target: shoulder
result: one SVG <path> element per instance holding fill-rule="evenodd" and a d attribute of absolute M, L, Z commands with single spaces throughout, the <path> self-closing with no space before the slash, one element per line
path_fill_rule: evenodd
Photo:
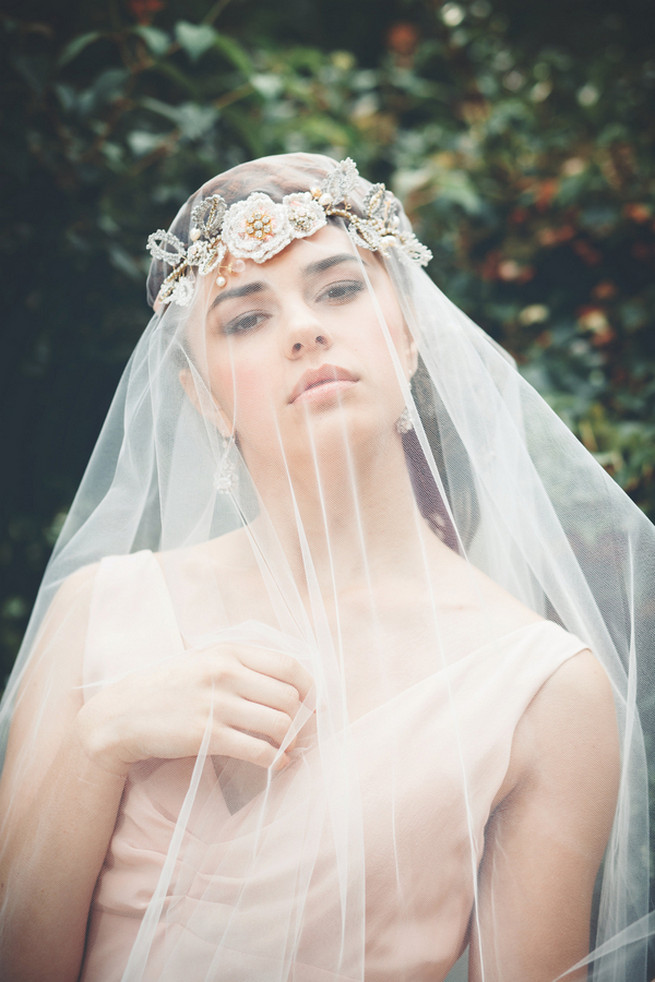
<path fill-rule="evenodd" d="M 51 578 L 42 585 L 42 591 L 35 607 L 37 617 L 40 604 L 44 613 L 37 633 L 37 637 L 48 631 L 59 628 L 64 620 L 69 621 L 87 617 L 100 564 L 94 563 L 83 566 L 65 576 Z"/>
<path fill-rule="evenodd" d="M 590 913 L 596 877 L 609 837 L 616 808 L 619 773 L 618 739 L 610 684 L 597 659 L 587 649 L 567 659 L 543 684 L 524 713 L 515 732 L 507 787 L 495 804 L 485 830 L 485 845 L 481 872 L 479 925 L 509 924 L 510 930 L 498 934 L 498 958 L 503 967 L 496 977 L 524 978 L 535 973 L 550 980 L 587 953 Z"/>
<path fill-rule="evenodd" d="M 590 650 L 586 649 L 566 660 L 542 685 L 527 708 L 515 731 L 510 770 L 510 781 L 514 791 L 524 794 L 534 794 L 548 798 L 554 794 L 564 806 L 567 802 L 573 814 L 580 807 L 590 816 L 595 811 L 606 820 L 613 813 L 620 767 L 618 728 L 611 684 L 604 670 Z"/>
<path fill-rule="evenodd" d="M 571 749 L 575 747 L 579 756 L 596 757 L 599 751 L 618 747 L 617 721 L 611 685 L 606 672 L 590 650 L 585 649 L 568 659 L 545 681 L 526 710 L 521 730 L 541 747 L 570 757 Z"/>

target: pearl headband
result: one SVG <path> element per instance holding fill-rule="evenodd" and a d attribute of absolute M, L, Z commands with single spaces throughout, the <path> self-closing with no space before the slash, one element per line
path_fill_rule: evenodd
<path fill-rule="evenodd" d="M 359 175 L 356 164 L 346 157 L 319 186 L 311 190 L 287 195 L 277 204 L 264 192 L 256 192 L 229 207 L 220 195 L 214 194 L 203 199 L 192 209 L 189 246 L 171 232 L 159 229 L 148 237 L 147 248 L 153 257 L 173 267 L 160 288 L 158 300 L 165 304 L 173 302 L 181 306 L 188 306 L 193 294 L 196 272 L 203 277 L 218 269 L 217 285 L 222 288 L 226 282 L 223 272 L 240 272 L 246 259 L 262 264 L 295 240 L 312 235 L 326 225 L 328 216 L 345 220 L 348 233 L 356 246 L 386 254 L 389 248 L 396 247 L 410 260 L 422 266 L 427 265 L 433 254 L 412 233 L 400 231 L 399 202 L 383 184 L 372 185 L 364 201 L 364 218 L 354 213 L 348 199 Z M 225 266 L 220 266 L 228 252 L 235 261 Z"/>

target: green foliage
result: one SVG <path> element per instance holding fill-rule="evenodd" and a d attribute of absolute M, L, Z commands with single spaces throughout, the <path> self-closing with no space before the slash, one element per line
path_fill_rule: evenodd
<path fill-rule="evenodd" d="M 0 249 L 6 271 L 2 373 L 5 479 L 0 565 L 8 581 L 0 606 L 0 637 L 8 670 L 44 563 L 94 441 L 122 367 L 144 323 L 145 236 L 155 228 L 167 226 L 181 201 L 208 177 L 249 157 L 300 149 L 354 156 L 366 176 L 387 182 L 399 193 L 436 256 L 431 272 L 451 297 L 515 354 L 523 371 L 638 503 L 654 518 L 655 350 L 651 325 L 654 296 L 655 191 L 653 171 L 655 55 L 635 25 L 600 4 L 586 25 L 567 3 L 531 6 L 541 33 L 533 33 L 519 3 L 463 0 L 441 4 L 407 0 L 385 14 L 367 0 L 359 5 L 295 0 L 273 15 L 269 4 L 190 3 L 134 0 L 97 7 L 78 3 L 68 18 L 55 10 L 2 20 L 4 221 Z M 339 28 L 338 9 L 349 16 L 350 31 Z"/>

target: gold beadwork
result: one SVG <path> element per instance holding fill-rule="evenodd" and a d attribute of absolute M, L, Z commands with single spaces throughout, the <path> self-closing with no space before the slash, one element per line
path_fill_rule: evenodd
<path fill-rule="evenodd" d="M 148 249 L 154 258 L 174 267 L 162 283 L 158 299 L 163 303 L 188 304 L 192 298 L 196 270 L 201 277 L 217 269 L 216 283 L 220 287 L 225 285 L 225 273 L 238 272 L 237 264 L 246 259 L 262 264 L 297 239 L 312 235 L 325 226 L 329 217 L 341 218 L 355 246 L 386 254 L 390 248 L 397 248 L 401 255 L 424 267 L 432 257 L 431 251 L 421 244 L 411 231 L 400 229 L 400 204 L 383 184 L 371 185 L 364 199 L 360 215 L 352 211 L 350 197 L 359 176 L 356 165 L 349 157 L 337 164 L 320 186 L 307 191 L 287 194 L 279 204 L 262 192 L 256 192 L 228 207 L 221 195 L 213 194 L 203 199 L 192 209 L 189 246 L 171 232 L 159 230 L 148 237 Z M 236 259 L 234 265 L 220 266 L 227 252 Z"/>

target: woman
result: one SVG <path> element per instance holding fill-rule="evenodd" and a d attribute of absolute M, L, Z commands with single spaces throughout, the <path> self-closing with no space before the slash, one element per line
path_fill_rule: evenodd
<path fill-rule="evenodd" d="M 381 980 L 443 980 L 468 944 L 472 982 L 572 979 L 646 979 L 647 781 L 636 701 L 647 665 L 654 531 L 520 378 L 504 354 L 442 296 L 419 268 L 429 259 L 391 194 L 360 179 L 353 162 L 295 153 L 242 165 L 207 183 L 181 210 L 169 231 L 151 235 L 150 299 L 156 311 L 128 366 L 49 569 L 3 711 L 8 738 L 2 786 L 3 977 L 10 979 Z"/>

